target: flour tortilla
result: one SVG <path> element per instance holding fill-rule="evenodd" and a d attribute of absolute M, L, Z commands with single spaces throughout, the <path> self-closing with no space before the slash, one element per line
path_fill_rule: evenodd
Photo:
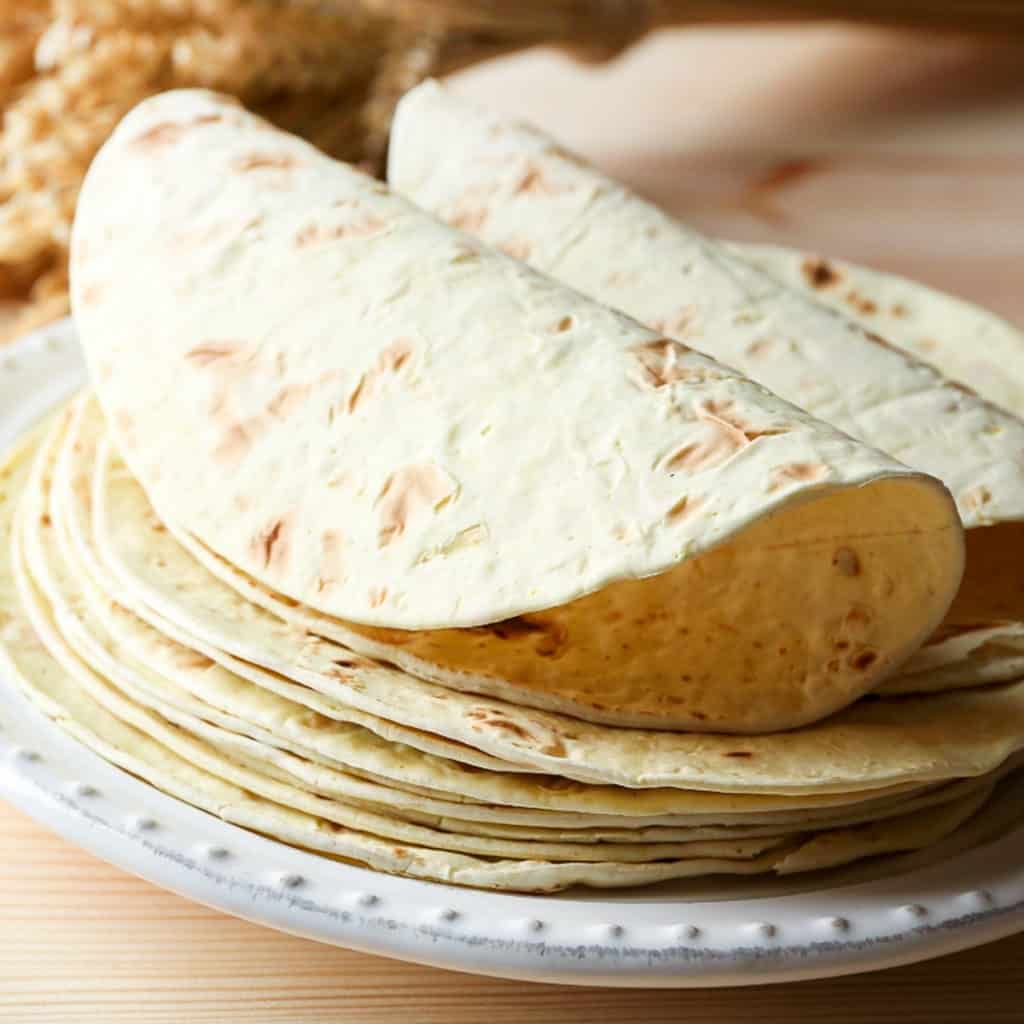
<path fill-rule="evenodd" d="M 584 844 L 487 837 L 422 826 L 363 804 L 327 797 L 290 783 L 282 773 L 267 769 L 260 746 L 246 742 L 196 716 L 180 712 L 163 699 L 148 697 L 159 713 L 155 715 L 137 700 L 138 691 L 121 683 L 117 688 L 72 651 L 36 586 L 41 583 L 59 598 L 74 586 L 70 575 L 56 576 L 54 562 L 47 566 L 32 558 L 27 539 L 29 530 L 40 535 L 39 516 L 32 516 L 30 503 L 21 521 L 23 561 L 14 563 L 19 595 L 39 638 L 71 679 L 105 709 L 191 763 L 228 782 L 274 802 L 380 838 L 490 857 L 512 857 L 530 860 L 640 862 L 711 857 L 747 859 L 783 842 L 774 838 L 638 844 Z M 85 617 L 84 628 L 98 634 L 102 628 L 80 600 L 76 611 Z M 127 668 L 137 672 L 143 667 L 122 653 Z M 226 757 L 211 740 L 216 739 L 231 752 Z M 31 560 L 42 571 L 37 575 L 27 570 Z"/>
<path fill-rule="evenodd" d="M 703 237 L 565 151 L 535 129 L 500 118 L 446 92 L 436 83 L 426 83 L 410 92 L 399 105 L 390 145 L 389 176 L 393 186 L 427 209 L 576 288 L 728 364 L 845 431 L 944 481 L 956 498 L 967 534 L 966 574 L 960 594 L 932 642 L 902 671 L 915 677 L 896 684 L 900 691 L 982 684 L 1019 678 L 1024 668 L 1024 601 L 1012 567 L 1024 560 L 1024 421 L 962 387 L 960 372 L 977 362 L 973 343 L 994 339 L 1001 371 L 1024 391 L 1024 351 L 1007 326 L 957 300 L 850 269 L 858 280 L 807 295 L 806 275 L 821 283 L 834 277 L 830 264 L 782 259 L 760 252 L 755 266 L 735 250 Z M 953 379 L 871 332 L 911 319 L 927 326 L 935 364 Z M 975 367 L 967 381 L 983 376 Z M 878 324 L 883 307 L 889 319 Z"/>
<path fill-rule="evenodd" d="M 707 792 L 653 791 L 633 792 L 554 779 L 533 780 L 523 774 L 521 762 L 510 766 L 509 773 L 466 771 L 457 760 L 426 757 L 409 747 L 396 759 L 376 731 L 353 729 L 343 700 L 353 700 L 379 711 L 403 709 L 408 718 L 429 723 L 435 706 L 457 696 L 366 662 L 347 686 L 334 686 L 342 700 L 313 704 L 322 715 L 306 721 L 320 737 L 317 748 L 331 760 L 343 760 L 366 776 L 455 800 L 475 798 L 504 810 L 508 805 L 572 813 L 573 823 L 584 824 L 582 811 L 616 815 L 618 825 L 660 823 L 724 824 L 741 820 L 767 823 L 811 818 L 841 812 L 846 805 L 856 804 L 857 812 L 877 810 L 915 792 L 918 787 L 904 785 L 858 793 L 833 794 L 802 792 L 798 797 L 734 796 Z M 55 524 L 66 528 L 85 573 L 121 609 L 106 620 L 118 643 L 144 663 L 162 666 L 193 693 L 199 684 L 188 681 L 190 667 L 204 675 L 204 693 L 222 708 L 251 719 L 281 738 L 299 738 L 304 745 L 314 742 L 301 719 L 295 723 L 295 708 L 320 695 L 306 685 L 293 684 L 188 634 L 146 605 L 135 602 L 138 617 L 124 607 L 134 602 L 125 588 L 107 589 L 113 579 L 92 549 L 88 496 L 79 485 L 93 466 L 95 451 L 82 427 L 87 418 L 73 418 L 57 468 L 57 487 L 65 499 L 65 507 L 50 510 Z M 175 547 L 159 543 L 151 552 L 151 563 L 168 580 L 171 590 L 199 595 L 203 574 L 189 581 L 178 572 L 189 567 L 187 556 L 175 567 Z M 272 618 L 256 611 L 254 623 L 266 626 L 271 647 L 284 652 L 289 632 Z M 239 601 L 233 612 L 236 624 L 246 624 L 254 610 Z M 463 704 L 471 728 L 479 725 L 479 703 Z M 196 652 L 215 661 L 219 668 L 209 671 L 195 661 Z M 258 641 L 259 631 L 246 630 L 243 635 Z M 492 720 L 484 728 L 507 732 Z M 166 532 L 155 528 L 153 536 L 166 538 Z M 455 744 L 451 751 L 457 758 L 462 747 Z M 348 661 L 358 661 L 348 651 L 343 654 Z M 337 716 L 344 727 L 329 722 Z M 591 815 L 589 823 L 601 823 Z"/>
<path fill-rule="evenodd" d="M 344 769 L 370 765 L 402 779 L 402 768 L 386 767 L 410 758 L 403 748 L 370 743 L 377 760 L 367 762 L 366 740 L 292 702 L 268 693 L 161 634 L 109 598 L 91 578 L 65 531 L 60 508 L 51 497 L 49 512 L 63 558 L 75 582 L 65 581 L 52 596 L 54 615 L 67 642 L 82 658 L 134 698 L 240 760 L 261 749 L 260 757 L 319 793 L 389 808 L 414 821 L 488 834 L 540 839 L 556 825 L 558 841 L 681 841 L 778 835 L 782 821 L 743 828 L 712 826 L 661 828 L 637 818 L 621 820 L 605 817 L 531 811 L 493 804 L 469 805 L 467 797 L 415 786 L 415 792 L 396 789 L 394 777 L 384 787 L 353 776 Z M 896 800 L 863 802 L 838 815 L 832 810 L 822 815 L 831 827 L 888 817 L 953 799 L 957 794 L 947 786 L 921 792 L 911 791 Z M 55 542 L 44 530 L 28 531 L 28 554 L 42 563 L 53 559 L 44 550 Z M 809 827 L 820 818 L 811 811 L 799 811 L 799 799 L 785 823 Z M 440 778 L 461 790 L 455 769 L 448 767 Z M 65 452 L 81 447 L 71 429 L 63 445 Z M 429 781 L 430 759 L 421 762 L 417 781 Z M 222 726 L 256 740 L 256 744 L 224 734 Z M 572 823 L 605 825 L 604 830 L 567 828 Z M 569 802 L 576 787 L 563 787 Z M 493 822 L 516 822 L 495 830 Z M 621 827 L 636 824 L 632 832 Z"/>
<path fill-rule="evenodd" d="M 940 621 L 960 581 L 963 542 L 949 496 L 937 483 L 826 426 L 735 373 L 501 255 L 478 247 L 364 176 L 211 93 L 185 90 L 148 99 L 125 118 L 93 162 L 79 201 L 72 250 L 72 302 L 91 374 L 118 448 L 165 521 L 189 531 L 224 559 L 287 597 L 352 625 L 351 645 L 448 685 L 614 724 L 757 732 L 797 726 L 848 705 L 909 656 Z"/>
<path fill-rule="evenodd" d="M 1024 684 L 953 694 L 862 702 L 815 726 L 778 735 L 738 737 L 617 729 L 446 689 L 354 655 L 342 646 L 296 629 L 247 601 L 201 567 L 160 525 L 137 484 L 107 448 L 100 456 L 95 477 L 94 538 L 101 562 L 133 601 L 132 608 L 146 621 L 172 622 L 180 640 L 216 659 L 225 651 L 234 659 L 233 670 L 244 676 L 254 665 L 385 718 L 419 727 L 478 748 L 504 760 L 578 780 L 634 787 L 674 787 L 722 792 L 823 795 L 984 774 L 1005 761 L 1024 741 Z"/>
<path fill-rule="evenodd" d="M 13 512 L 26 482 L 28 464 L 22 451 L 0 471 L 0 661 L 37 705 L 73 736 L 115 764 L 173 795 L 232 822 L 291 844 L 381 870 L 436 881 L 512 891 L 552 891 L 576 884 L 606 887 L 635 885 L 708 874 L 754 874 L 793 869 L 790 857 L 800 852 L 801 839 L 777 846 L 765 840 L 766 851 L 756 856 L 757 841 L 729 845 L 735 858 L 709 857 L 657 861 L 651 863 L 494 860 L 426 847 L 405 845 L 282 805 L 250 791 L 251 784 L 293 800 L 297 794 L 219 757 L 160 723 L 158 717 L 132 705 L 62 646 L 60 635 L 21 558 L 21 548 L 12 535 Z M 887 848 L 902 849 L 949 834 L 979 806 L 975 794 L 929 812 L 918 812 L 873 827 L 868 841 L 857 843 L 855 830 L 844 834 L 846 861 Z M 36 529 L 49 531 L 31 498 L 19 514 L 21 526 L 34 521 Z M 835 849 L 826 846 L 825 861 L 839 863 Z M 690 849 L 716 849 L 715 843 L 693 843 Z M 813 852 L 802 866 L 810 871 L 817 865 Z M 809 843 L 821 842 L 825 835 L 810 836 Z"/>
<path fill-rule="evenodd" d="M 933 366 L 946 376 L 1019 417 L 1024 411 L 1024 332 L 982 307 L 907 279 L 818 254 L 769 245 L 728 243 L 728 249 L 791 288 L 801 291 Z M 983 603 L 991 608 L 990 624 L 945 628 L 905 664 L 899 674 L 883 682 L 881 691 L 891 693 L 925 692 L 983 684 L 1024 675 L 1024 625 L 1018 622 L 1017 567 L 1024 550 L 1020 525 L 1010 523 L 967 534 L 968 574 L 946 620 L 971 625 Z"/>
<path fill-rule="evenodd" d="M 799 290 L 870 330 L 936 368 L 947 377 L 967 385 L 985 399 L 1019 416 L 1024 412 L 1024 331 L 987 309 L 904 277 L 807 251 L 766 244 L 728 242 L 727 249 L 794 289 Z"/>

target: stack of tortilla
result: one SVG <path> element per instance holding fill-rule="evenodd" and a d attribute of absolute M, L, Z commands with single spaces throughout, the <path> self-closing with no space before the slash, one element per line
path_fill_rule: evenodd
<path fill-rule="evenodd" d="M 930 845 L 954 834 L 983 811 L 1024 748 L 1024 603 L 1012 571 L 1024 516 L 1024 423 L 959 384 L 968 336 L 1024 340 L 986 314 L 918 287 L 785 252 L 739 250 L 703 240 L 526 128 L 465 106 L 429 83 L 404 100 L 393 135 L 391 180 L 405 198 L 207 91 L 168 92 L 135 108 L 94 161 L 82 195 L 72 245 L 74 310 L 92 384 L 9 454 L 0 484 L 0 645 L 10 673 L 43 711 L 97 753 L 170 794 L 242 827 L 339 859 L 421 879 L 516 891 L 629 886 L 697 876 L 795 874 Z M 858 324 L 881 303 L 909 346 L 927 322 L 930 366 L 882 342 Z"/>

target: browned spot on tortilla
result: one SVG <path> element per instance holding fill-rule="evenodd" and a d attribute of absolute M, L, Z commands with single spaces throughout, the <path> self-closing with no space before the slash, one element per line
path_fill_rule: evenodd
<path fill-rule="evenodd" d="M 488 211 L 483 207 L 460 204 L 450 214 L 447 219 L 452 226 L 471 234 L 480 231 L 488 219 Z"/>
<path fill-rule="evenodd" d="M 225 340 L 204 342 L 185 353 L 184 358 L 194 365 L 203 367 L 212 366 L 219 368 L 226 366 L 237 366 L 249 361 L 253 355 L 252 348 L 241 341 Z"/>
<path fill-rule="evenodd" d="M 848 547 L 840 547 L 835 552 L 832 559 L 832 565 L 843 575 L 853 577 L 860 575 L 861 569 L 860 561 L 855 551 Z"/>
<path fill-rule="evenodd" d="M 710 437 L 685 445 L 671 454 L 664 462 L 663 468 L 670 473 L 682 471 L 697 473 L 722 463 L 730 458 L 747 443 L 737 439 L 736 432 L 730 429 L 712 429 Z"/>
<path fill-rule="evenodd" d="M 868 609 L 862 606 L 854 606 L 846 615 L 845 620 L 848 624 L 856 626 L 863 626 L 870 625 L 874 618 L 874 614 Z"/>
<path fill-rule="evenodd" d="M 184 133 L 184 126 L 178 122 L 166 121 L 152 126 L 136 136 L 132 141 L 133 146 L 143 149 L 150 149 L 177 142 Z"/>
<path fill-rule="evenodd" d="M 700 419 L 720 424 L 737 432 L 737 440 L 744 444 L 750 443 L 761 437 L 787 433 L 790 429 L 788 425 L 773 425 L 757 426 L 742 416 L 736 409 L 734 400 L 729 399 L 723 400 L 707 399 L 699 405 L 696 411 Z"/>
<path fill-rule="evenodd" d="M 262 225 L 263 221 L 262 215 L 255 215 L 243 219 L 222 220 L 202 225 L 191 225 L 173 234 L 170 238 L 171 245 L 182 250 L 186 250 L 204 246 L 219 239 L 227 237 L 236 238 Z"/>
<path fill-rule="evenodd" d="M 292 525 L 291 516 L 277 517 L 270 522 L 250 540 L 250 550 L 254 558 L 261 564 L 263 569 L 279 572 L 287 562 L 290 552 L 290 534 Z"/>
<path fill-rule="evenodd" d="M 531 252 L 531 247 L 529 243 L 523 240 L 511 239 L 499 244 L 498 248 L 506 254 L 514 259 L 525 262 L 529 259 Z"/>
<path fill-rule="evenodd" d="M 551 195 L 557 194 L 561 190 L 547 179 L 539 166 L 530 163 L 514 188 L 514 194 Z"/>
<path fill-rule="evenodd" d="M 481 633 L 490 634 L 508 642 L 528 638 L 533 639 L 533 650 L 538 656 L 548 658 L 557 658 L 566 653 L 568 646 L 568 630 L 563 624 L 542 619 L 534 619 L 528 616 L 518 616 L 478 628 Z"/>
<path fill-rule="evenodd" d="M 806 462 L 798 462 L 778 467 L 773 472 L 768 488 L 769 493 L 794 483 L 817 483 L 827 478 L 831 474 L 828 466 L 822 463 Z"/>
<path fill-rule="evenodd" d="M 408 339 L 400 338 L 381 351 L 374 366 L 362 375 L 348 398 L 347 407 L 349 414 L 353 413 L 359 405 L 377 393 L 387 375 L 395 375 L 406 365 L 412 354 L 411 344 Z"/>
<path fill-rule="evenodd" d="M 386 547 L 403 534 L 408 524 L 414 516 L 428 510 L 439 511 L 452 500 L 457 488 L 450 476 L 434 463 L 424 463 L 403 467 L 387 478 L 376 502 L 379 512 L 378 547 Z"/>
<path fill-rule="evenodd" d="M 330 226 L 310 224 L 301 229 L 296 235 L 294 241 L 296 247 L 303 248 L 333 240 L 348 238 L 366 238 L 380 233 L 386 228 L 386 222 L 377 217 L 370 215 L 359 221 Z"/>
<path fill-rule="evenodd" d="M 658 323 L 656 328 L 652 328 L 677 340 L 690 337 L 697 333 L 695 326 L 698 313 L 696 306 L 688 304 Z"/>
<path fill-rule="evenodd" d="M 684 365 L 683 360 L 692 350 L 678 341 L 666 338 L 632 346 L 628 351 L 634 356 L 638 364 L 638 379 L 643 385 L 657 390 L 678 381 L 704 379 L 704 367 L 698 365 L 692 366 Z"/>
<path fill-rule="evenodd" d="M 368 596 L 370 607 L 376 608 L 382 605 L 388 597 L 388 591 L 387 587 L 369 587 Z"/>
<path fill-rule="evenodd" d="M 228 467 L 237 466 L 248 452 L 257 438 L 267 427 L 266 421 L 260 417 L 251 417 L 246 419 L 225 424 L 222 436 L 212 453 L 214 460 Z"/>
<path fill-rule="evenodd" d="M 769 354 L 775 343 L 770 339 L 758 339 L 748 345 L 745 351 L 747 356 L 753 358 L 761 358 Z"/>
<path fill-rule="evenodd" d="M 740 750 L 738 751 L 733 751 L 727 752 L 722 756 L 734 758 L 750 758 L 754 756 L 753 752 Z"/>
<path fill-rule="evenodd" d="M 341 582 L 345 577 L 342 553 L 344 545 L 344 538 L 341 532 L 335 529 L 329 529 L 324 532 L 321 538 L 320 549 L 320 559 L 316 584 L 318 592 L 322 592 Z"/>
<path fill-rule="evenodd" d="M 873 315 L 878 311 L 877 303 L 870 299 L 863 296 L 855 290 L 851 290 L 845 297 L 845 301 L 853 308 L 862 314 L 867 315 Z"/>
<path fill-rule="evenodd" d="M 523 740 L 532 740 L 532 734 L 517 723 L 501 717 L 498 713 L 487 710 L 474 710 L 466 713 L 466 717 L 472 720 L 481 722 L 482 724 L 509 732 Z"/>
<path fill-rule="evenodd" d="M 903 303 L 895 303 L 891 305 L 890 310 L 892 316 L 898 318 L 904 318 L 908 315 L 909 311 Z"/>
<path fill-rule="evenodd" d="M 801 268 L 804 276 L 810 285 L 818 290 L 830 287 L 841 280 L 841 275 L 827 260 L 820 258 L 808 258 L 803 263 Z"/>
<path fill-rule="evenodd" d="M 233 167 L 236 171 L 243 172 L 261 169 L 274 169 L 287 170 L 298 166 L 298 160 L 289 154 L 283 153 L 261 153 L 257 152 L 240 157 L 234 161 Z"/>
<path fill-rule="evenodd" d="M 571 329 L 575 322 L 574 317 L 570 315 L 563 317 L 552 326 L 551 330 L 555 333 L 563 333 Z"/>
<path fill-rule="evenodd" d="M 676 523 L 681 522 L 691 516 L 701 508 L 704 503 L 704 499 L 699 497 L 689 497 L 685 496 L 673 504 L 666 514 L 666 520 L 671 523 Z"/>
<path fill-rule="evenodd" d="M 267 411 L 270 416 L 279 420 L 287 419 L 291 414 L 301 408 L 307 400 L 312 389 L 311 384 L 299 384 L 288 386 L 280 390 L 268 404 Z"/>
<path fill-rule="evenodd" d="M 972 511 L 976 511 L 989 504 L 992 499 L 992 494 L 989 488 L 983 485 L 979 485 L 970 489 L 963 494 L 962 503 L 965 508 Z"/>
<path fill-rule="evenodd" d="M 41 525 L 45 528 L 50 528 L 52 525 L 52 520 L 49 514 L 43 514 L 40 518 Z"/>
<path fill-rule="evenodd" d="M 879 655 L 876 651 L 867 650 L 858 654 L 849 662 L 856 671 L 864 671 L 871 667 L 878 659 Z"/>

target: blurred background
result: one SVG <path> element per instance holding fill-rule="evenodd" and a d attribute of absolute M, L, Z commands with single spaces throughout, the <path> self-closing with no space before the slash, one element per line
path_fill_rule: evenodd
<path fill-rule="evenodd" d="M 160 0 L 0 0 L 0 339 L 65 314 L 67 240 L 79 183 L 94 152 L 123 113 L 145 96 L 172 87 L 201 85 L 234 93 L 255 109 L 335 155 L 381 172 L 393 105 L 404 90 L 428 75 L 449 75 L 456 88 L 483 103 L 528 118 L 695 226 L 725 237 L 786 242 L 904 273 L 983 303 L 1024 325 L 1024 290 L 1019 283 L 1024 245 L 1024 4 L 1002 0 L 746 3 L 739 0 Z"/>

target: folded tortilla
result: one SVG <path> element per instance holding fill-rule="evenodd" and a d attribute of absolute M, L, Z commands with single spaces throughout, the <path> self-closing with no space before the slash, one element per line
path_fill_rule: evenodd
<path fill-rule="evenodd" d="M 877 854 L 922 849 L 957 833 L 984 807 L 1011 762 L 982 778 L 957 782 L 868 817 L 857 817 L 864 803 L 833 820 L 814 821 L 797 815 L 777 831 L 745 823 L 734 829 L 691 827 L 646 830 L 653 834 L 623 836 L 621 828 L 595 834 L 546 828 L 488 833 L 486 816 L 477 823 L 455 818 L 408 815 L 394 792 L 375 803 L 353 799 L 356 779 L 325 771 L 279 750 L 280 734 L 268 746 L 252 741 L 212 705 L 178 694 L 169 677 L 158 678 L 154 663 L 137 661 L 108 630 L 84 565 L 79 565 L 55 484 L 65 444 L 74 437 L 66 419 L 53 421 L 41 443 L 38 431 L 0 470 L 0 664 L 36 705 L 79 741 L 144 781 L 226 820 L 296 846 L 378 869 L 425 879 L 499 889 L 550 891 L 575 884 L 624 886 L 713 874 L 787 874 L 848 863 Z M 174 660 L 177 670 L 203 673 L 193 650 Z M 573 798 L 573 789 L 546 782 L 552 791 Z M 729 800 L 716 794 L 689 794 L 691 799 Z"/>
<path fill-rule="evenodd" d="M 1015 569 L 1024 559 L 1024 421 L 973 392 L 961 382 L 993 377 L 990 366 L 981 371 L 975 341 L 993 340 L 1006 377 L 1018 381 L 985 392 L 1003 396 L 1024 392 L 1020 338 L 988 314 L 944 296 L 858 274 L 858 282 L 842 283 L 842 274 L 828 261 L 771 259 L 767 270 L 763 252 L 754 264 L 734 250 L 700 235 L 559 147 L 539 131 L 480 109 L 428 82 L 404 97 L 394 122 L 388 171 L 393 186 L 427 209 L 560 280 L 737 369 L 837 427 L 944 481 L 956 498 L 968 534 L 966 572 L 961 592 L 940 631 L 906 670 L 916 678 L 905 687 L 942 687 L 1016 679 L 1024 665 L 1024 600 Z M 886 325 L 924 321 L 931 333 L 917 349 L 956 380 L 871 332 L 884 319 Z M 830 297 L 831 310 L 817 300 Z"/>
<path fill-rule="evenodd" d="M 79 203 L 72 247 L 72 301 L 92 377 L 117 447 L 161 518 L 268 588 L 350 626 L 352 644 L 446 684 L 609 723 L 755 732 L 797 726 L 844 707 L 898 667 L 942 620 L 962 572 L 962 536 L 950 496 L 936 481 L 844 436 L 733 371 L 447 228 L 371 180 L 211 93 L 184 90 L 147 100 L 125 118 L 92 164 Z"/>

